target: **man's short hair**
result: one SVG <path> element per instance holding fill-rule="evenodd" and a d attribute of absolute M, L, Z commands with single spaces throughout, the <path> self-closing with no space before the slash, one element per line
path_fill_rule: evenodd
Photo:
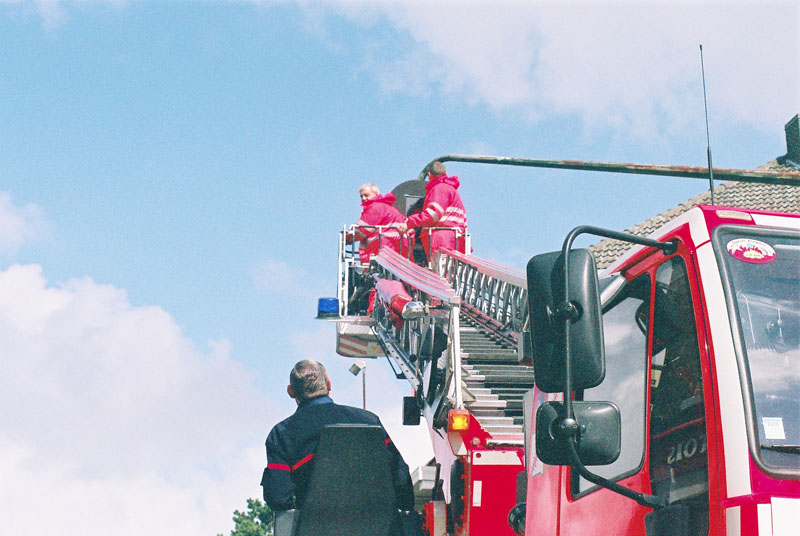
<path fill-rule="evenodd" d="M 328 375 L 323 365 L 317 361 L 311 360 L 302 360 L 295 364 L 290 374 L 290 385 L 295 394 L 296 398 L 300 400 L 306 400 L 328 394 Z"/>
<path fill-rule="evenodd" d="M 376 194 L 380 194 L 380 191 L 377 185 L 373 183 L 370 182 L 366 182 L 368 183 L 364 183 L 359 189 L 359 192 L 363 191 L 361 190 L 366 190 L 371 192 L 375 192 Z"/>
<path fill-rule="evenodd" d="M 438 176 L 446 174 L 446 169 L 443 163 L 439 161 L 436 161 L 431 164 L 430 171 L 431 176 Z"/>

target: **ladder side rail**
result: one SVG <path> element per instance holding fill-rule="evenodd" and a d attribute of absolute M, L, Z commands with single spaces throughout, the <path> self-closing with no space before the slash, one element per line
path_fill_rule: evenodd
<path fill-rule="evenodd" d="M 458 263 L 451 257 L 447 257 L 447 273 L 450 274 L 455 284 L 451 284 L 462 299 L 462 301 L 466 299 L 465 281 L 467 276 L 468 275 L 464 265 Z"/>
<path fill-rule="evenodd" d="M 460 301 L 460 296 L 449 286 L 447 281 L 440 277 L 411 262 L 392 250 L 383 250 L 377 255 L 373 256 L 372 262 L 379 266 L 395 277 L 413 288 L 438 299 L 450 305 L 457 305 Z"/>
<path fill-rule="evenodd" d="M 447 274 L 447 279 L 451 282 L 451 286 L 460 297 L 463 302 L 465 298 L 464 287 L 465 270 L 463 266 L 455 261 L 452 257 L 446 256 L 445 259 L 445 274 Z"/>
<path fill-rule="evenodd" d="M 510 308 L 509 319 L 512 331 L 519 333 L 523 332 L 525 321 L 527 320 L 528 312 L 528 303 L 527 288 L 518 287 L 514 287 L 510 299 Z"/>
<path fill-rule="evenodd" d="M 464 298 L 467 303 L 474 304 L 478 297 L 478 289 L 479 271 L 472 266 L 458 262 L 463 268 L 466 275 L 464 293 Z"/>
<path fill-rule="evenodd" d="M 527 287 L 525 274 L 520 270 L 491 261 L 449 250 L 442 250 L 442 254 L 447 258 L 445 275 L 461 297 L 465 307 L 492 320 L 492 329 L 508 341 L 516 343 L 527 318 Z"/>
<path fill-rule="evenodd" d="M 496 294 L 495 303 L 495 308 L 493 317 L 502 324 L 505 324 L 504 319 L 506 315 L 507 302 L 506 297 L 508 284 L 506 282 L 499 280 L 495 280 L 495 290 Z"/>
<path fill-rule="evenodd" d="M 513 308 L 511 301 L 512 289 L 520 289 L 514 294 L 515 298 L 525 289 L 525 285 L 515 285 L 521 281 L 516 269 L 507 277 L 503 277 L 497 266 L 486 267 L 483 263 L 456 252 L 452 252 L 448 250 L 446 254 L 448 258 L 447 265 L 451 283 L 464 301 L 486 315 L 504 324 L 508 324 L 511 318 Z M 470 277 L 459 277 L 465 273 Z"/>
<path fill-rule="evenodd" d="M 472 291 L 472 281 L 475 277 L 475 273 L 469 265 L 460 262 L 455 258 L 451 256 L 446 256 L 452 268 L 448 268 L 448 275 L 453 274 L 453 279 L 455 284 L 452 284 L 453 287 L 465 301 L 470 299 L 470 295 Z"/>
<path fill-rule="evenodd" d="M 492 313 L 493 309 L 495 296 L 494 295 L 494 278 L 487 274 L 482 274 L 483 286 L 482 285 L 483 297 L 483 310 L 485 314 L 491 318 L 493 317 Z"/>
<path fill-rule="evenodd" d="M 495 289 L 490 289 L 486 286 L 477 285 L 473 287 L 477 292 L 474 300 L 469 294 L 468 289 L 462 289 L 459 285 L 460 281 L 453 281 L 464 301 L 504 325 L 512 325 L 516 327 L 515 331 L 521 331 L 522 319 L 516 311 L 521 311 L 519 300 L 526 291 L 526 279 L 523 271 L 502 264 L 453 251 L 445 250 L 448 257 L 456 259 L 462 264 L 469 265 L 474 271 L 474 277 L 483 280 L 489 275 L 494 279 Z M 512 292 L 512 288 L 518 289 Z"/>
<path fill-rule="evenodd" d="M 513 331 L 521 331 L 521 326 L 518 326 L 519 322 L 516 322 L 516 313 L 518 305 L 519 305 L 518 300 L 524 289 L 512 285 L 508 285 L 505 300 L 505 306 L 504 325 L 508 325 Z"/>
<path fill-rule="evenodd" d="M 502 301 L 502 294 L 504 282 L 495 278 L 491 278 L 492 283 L 490 290 L 491 294 L 490 299 L 491 308 L 490 311 L 492 318 L 498 319 L 501 317 Z"/>
<path fill-rule="evenodd" d="M 400 274 L 405 274 L 409 279 L 444 289 L 448 289 L 452 292 L 455 292 L 449 282 L 440 276 L 401 257 L 398 259 L 396 252 L 390 251 L 395 255 L 384 255 L 378 262 L 391 269 L 396 271 Z"/>
<path fill-rule="evenodd" d="M 486 294 L 486 274 L 482 272 L 478 272 L 478 298 L 476 301 L 476 305 L 482 313 L 486 314 L 486 301 L 487 303 Z"/>
<path fill-rule="evenodd" d="M 514 285 L 524 287 L 527 285 L 527 279 L 524 271 L 516 268 L 489 260 L 447 249 L 442 249 L 442 253 L 463 263 L 477 268 L 480 272 L 485 273 Z"/>
<path fill-rule="evenodd" d="M 469 303 L 474 304 L 479 300 L 480 271 L 470 265 L 469 270 L 471 275 L 470 280 L 470 290 Z"/>
<path fill-rule="evenodd" d="M 485 274 L 479 271 L 477 272 L 476 279 L 476 287 L 477 293 L 475 301 L 475 307 L 485 314 L 485 305 L 486 301 L 485 296 Z"/>
<path fill-rule="evenodd" d="M 499 305 L 496 318 L 502 325 L 507 325 L 510 317 L 510 313 L 509 308 L 510 304 L 509 297 L 511 293 L 511 285 L 506 282 L 500 282 Z"/>
<path fill-rule="evenodd" d="M 387 249 L 379 252 L 379 254 L 372 257 L 376 262 L 382 265 L 391 266 L 398 271 L 407 274 L 415 279 L 452 289 L 447 280 L 441 276 L 427 269 L 412 262 L 393 250 Z"/>
<path fill-rule="evenodd" d="M 526 277 L 522 271 L 496 263 L 491 262 L 471 256 L 467 256 L 451 250 L 442 250 L 443 254 L 451 258 L 456 260 L 458 264 L 470 266 L 474 270 L 473 275 L 474 278 L 483 278 L 488 277 L 494 280 L 500 281 L 519 288 L 526 288 L 527 284 Z M 481 297 L 476 295 L 474 301 L 469 293 L 463 293 L 462 296 L 466 302 L 474 306 L 478 303 Z M 450 277 L 450 283 L 457 288 L 459 280 Z M 480 283 L 473 286 L 477 289 L 481 288 Z M 480 290 L 477 290 L 477 294 L 480 294 Z"/>

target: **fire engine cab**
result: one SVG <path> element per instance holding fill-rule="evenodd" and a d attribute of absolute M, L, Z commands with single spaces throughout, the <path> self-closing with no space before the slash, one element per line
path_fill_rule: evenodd
<path fill-rule="evenodd" d="M 577 228 L 567 239 L 561 252 L 532 257 L 527 272 L 536 388 L 527 396 L 526 460 L 527 482 L 526 501 L 515 509 L 510 519 L 518 534 L 539 535 L 799 535 L 800 495 L 800 216 L 700 205 L 665 225 L 647 239 L 590 227 Z M 592 257 L 586 250 L 571 250 L 572 240 L 581 233 L 631 242 L 636 247 L 598 275 Z"/>

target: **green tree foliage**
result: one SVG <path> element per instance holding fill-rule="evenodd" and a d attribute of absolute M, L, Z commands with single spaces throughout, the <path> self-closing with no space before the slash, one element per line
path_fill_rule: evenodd
<path fill-rule="evenodd" d="M 234 527 L 229 536 L 273 536 L 273 512 L 261 499 L 247 499 L 247 512 L 242 512 L 236 509 L 233 514 Z M 223 536 L 221 533 L 216 536 Z"/>

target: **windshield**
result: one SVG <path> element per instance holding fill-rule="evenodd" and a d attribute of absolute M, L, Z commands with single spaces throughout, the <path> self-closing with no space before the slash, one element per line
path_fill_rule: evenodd
<path fill-rule="evenodd" d="M 754 413 L 754 433 L 761 460 L 769 466 L 797 468 L 800 451 L 800 234 L 790 231 L 739 229 L 721 229 L 717 239 L 717 248 L 725 263 L 729 286 L 736 310 L 747 375 L 749 379 Z"/>

